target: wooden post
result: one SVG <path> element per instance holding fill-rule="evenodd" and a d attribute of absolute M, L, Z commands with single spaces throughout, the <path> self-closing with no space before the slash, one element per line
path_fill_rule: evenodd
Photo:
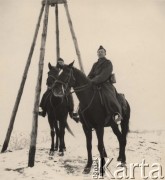
<path fill-rule="evenodd" d="M 6 151 L 7 150 L 10 138 L 13 128 L 16 115 L 23 92 L 24 87 L 28 72 L 30 64 L 31 64 L 31 61 L 34 49 L 36 42 L 37 37 L 39 29 L 42 16 L 44 8 L 44 5 L 42 5 L 39 16 L 37 25 L 36 26 L 35 32 L 32 43 L 28 57 L 26 65 L 24 71 L 22 79 L 18 93 L 16 99 L 15 103 L 10 120 L 9 126 L 8 129 L 4 143 L 1 151 L 2 153 Z"/>
<path fill-rule="evenodd" d="M 58 8 L 58 4 L 55 5 L 55 10 L 56 24 L 56 47 L 57 61 L 59 59 L 60 55 L 60 50 L 59 37 L 59 21 Z"/>
<path fill-rule="evenodd" d="M 68 21 L 71 33 L 75 48 L 77 56 L 78 56 L 79 63 L 81 71 L 84 72 L 83 64 L 82 63 L 81 56 L 78 45 L 77 39 L 74 31 L 73 26 L 70 15 L 67 2 L 65 2 L 64 5 L 65 8 Z"/>
<path fill-rule="evenodd" d="M 45 48 L 47 33 L 48 18 L 49 12 L 49 8 L 48 1 L 46 1 L 45 12 L 43 28 L 43 30 L 41 42 L 40 55 L 39 64 L 38 75 L 36 88 L 35 95 L 34 107 L 33 114 L 32 130 L 31 135 L 31 140 L 29 154 L 28 166 L 31 167 L 35 166 L 34 165 L 35 156 L 36 146 L 37 137 L 38 121 L 38 116 L 39 104 L 41 89 L 42 77 L 44 62 Z"/>
<path fill-rule="evenodd" d="M 42 4 L 46 4 L 46 1 L 48 2 L 47 3 L 52 6 L 55 6 L 57 4 L 61 4 L 65 3 L 66 0 L 47 0 L 49 1 L 45 0 L 43 0 L 42 3 Z"/>

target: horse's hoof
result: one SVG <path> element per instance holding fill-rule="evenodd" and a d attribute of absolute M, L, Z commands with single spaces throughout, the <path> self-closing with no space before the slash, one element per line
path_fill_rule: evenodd
<path fill-rule="evenodd" d="M 99 172 L 100 172 L 100 176 L 99 174 L 100 177 L 104 177 L 105 172 L 103 168 L 101 168 Z"/>
<path fill-rule="evenodd" d="M 83 173 L 84 174 L 89 174 L 90 173 L 91 167 L 85 167 Z"/>
<path fill-rule="evenodd" d="M 51 150 L 49 153 L 49 156 L 54 156 L 54 151 Z"/>
<path fill-rule="evenodd" d="M 53 150 L 58 151 L 58 147 L 54 147 L 56 148 Z"/>
<path fill-rule="evenodd" d="M 121 162 L 119 165 L 119 167 L 126 167 L 126 162 Z"/>
<path fill-rule="evenodd" d="M 117 161 L 122 161 L 122 159 L 123 158 L 119 157 L 118 156 Z"/>
<path fill-rule="evenodd" d="M 59 156 L 64 156 L 64 152 L 59 152 Z"/>

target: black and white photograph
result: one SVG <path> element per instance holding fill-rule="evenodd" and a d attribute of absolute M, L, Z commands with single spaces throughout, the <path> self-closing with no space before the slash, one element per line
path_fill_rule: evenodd
<path fill-rule="evenodd" d="M 129 179 L 143 180 L 150 179 L 165 179 L 165 173 L 165 88 L 165 0 L 0 0 L 0 180 L 7 180 L 60 180 Z"/>

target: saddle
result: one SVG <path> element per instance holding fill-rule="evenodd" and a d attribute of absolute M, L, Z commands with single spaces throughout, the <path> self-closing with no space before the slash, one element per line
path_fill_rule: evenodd
<path fill-rule="evenodd" d="M 116 90 L 116 96 L 119 103 L 120 104 L 122 109 L 122 113 L 124 113 L 125 114 L 127 110 L 127 101 L 124 94 L 120 93 L 119 94 Z M 97 87 L 97 89 L 100 99 L 102 105 L 104 105 L 104 104 L 101 92 L 100 91 L 101 88 L 99 87 Z"/>

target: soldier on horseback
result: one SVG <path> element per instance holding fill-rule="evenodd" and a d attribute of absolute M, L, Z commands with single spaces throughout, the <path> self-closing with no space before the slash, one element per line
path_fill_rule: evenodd
<path fill-rule="evenodd" d="M 117 98 L 117 93 L 115 88 L 113 85 L 115 79 L 114 78 L 114 74 L 112 74 L 113 68 L 111 61 L 106 58 L 106 50 L 101 46 L 100 46 L 97 52 L 98 58 L 99 58 L 97 62 L 95 63 L 94 64 L 88 76 L 92 83 L 96 86 L 97 86 L 101 93 L 100 93 L 102 97 L 103 103 L 105 107 L 107 115 L 107 117 L 105 121 L 106 125 L 108 123 L 110 118 L 112 117 L 116 123 L 120 123 L 122 119 L 122 109 Z"/>
<path fill-rule="evenodd" d="M 40 106 L 42 110 L 43 111 L 39 111 L 39 115 L 43 117 L 47 116 L 46 115 L 46 107 L 48 96 L 50 95 L 53 83 L 52 81 L 53 81 L 57 80 L 53 78 L 52 79 L 48 79 L 46 84 L 48 88 L 47 88 L 46 92 L 43 94 L 40 104 Z M 70 117 L 75 120 L 78 121 L 78 117 L 77 113 L 74 112 L 74 104 L 72 94 L 70 94 L 69 93 L 70 89 L 68 89 L 68 93 L 69 95 L 65 98 L 67 98 L 68 105 L 68 109 Z M 57 64 L 54 68 L 54 66 L 51 66 L 54 69 L 50 72 L 53 73 L 52 76 L 53 77 L 58 77 L 59 72 L 63 69 L 64 64 L 64 60 L 61 58 L 59 58 L 57 62 Z M 50 64 L 49 63 L 49 67 L 50 69 Z M 52 82 L 49 82 L 50 81 Z"/>

